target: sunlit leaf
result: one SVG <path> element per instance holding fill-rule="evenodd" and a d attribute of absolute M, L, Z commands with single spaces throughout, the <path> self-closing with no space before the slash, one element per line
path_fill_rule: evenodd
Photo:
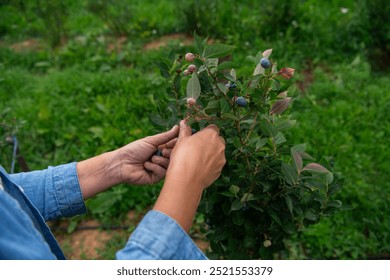
<path fill-rule="evenodd" d="M 272 49 L 269 49 L 265 50 L 262 54 L 264 58 L 269 58 L 269 57 L 272 53 Z"/>
<path fill-rule="evenodd" d="M 187 97 L 191 97 L 195 99 L 197 99 L 199 96 L 201 92 L 201 88 L 200 84 L 199 79 L 196 73 L 193 73 L 187 84 L 187 90 L 186 88 L 187 96 Z"/>
<path fill-rule="evenodd" d="M 237 79 L 237 77 L 235 69 L 231 69 L 230 74 L 232 77 L 235 82 Z"/>
<path fill-rule="evenodd" d="M 280 93 L 276 96 L 279 98 L 286 98 L 287 96 L 287 91 L 284 91 Z"/>
<path fill-rule="evenodd" d="M 240 188 L 239 187 L 235 185 L 231 185 L 229 189 L 230 192 L 235 195 L 240 191 Z"/>
<path fill-rule="evenodd" d="M 262 68 L 260 63 L 258 63 L 254 71 L 253 75 L 256 76 L 254 75 L 264 74 L 265 70 L 263 67 Z"/>

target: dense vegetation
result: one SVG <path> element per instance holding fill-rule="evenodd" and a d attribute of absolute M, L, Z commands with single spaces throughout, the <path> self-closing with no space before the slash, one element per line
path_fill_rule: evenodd
<path fill-rule="evenodd" d="M 389 76 L 390 28 L 387 17 L 390 13 L 387 0 L 281 1 L 230 1 L 225 0 L 163 1 L 100 0 L 28 1 L 7 0 L 0 3 L 0 164 L 10 170 L 12 147 L 5 139 L 7 135 L 16 135 L 19 141 L 20 151 L 30 168 L 35 169 L 82 159 L 120 146 L 130 141 L 157 132 L 149 119 L 149 114 L 156 111 L 155 98 L 164 94 L 160 87 L 164 83 L 155 62 L 168 55 L 172 48 L 184 53 L 194 47 L 183 43 L 185 36 L 175 39 L 162 48 L 144 49 L 145 44 L 159 39 L 166 34 L 180 33 L 192 36 L 194 29 L 202 36 L 208 36 L 215 41 L 238 46 L 231 59 L 241 63 L 249 55 L 272 47 L 278 54 L 278 64 L 294 67 L 298 88 L 289 111 L 299 123 L 288 137 L 295 143 L 306 143 L 308 152 L 316 158 L 325 155 L 335 170 L 342 172 L 347 178 L 345 187 L 338 193 L 338 197 L 349 209 L 329 218 L 322 219 L 320 223 L 302 232 L 287 242 L 289 253 L 281 258 L 350 259 L 388 257 L 390 252 L 390 178 L 388 170 L 390 155 L 387 139 L 390 133 L 390 80 Z M 88 201 L 89 213 L 105 222 L 120 221 L 129 209 L 141 211 L 152 205 L 160 186 L 142 188 L 121 186 Z M 238 74 L 253 71 L 252 66 L 239 68 Z M 197 220 L 196 230 L 203 228 L 201 215 Z M 21 170 L 20 165 L 16 165 L 16 172 Z"/>

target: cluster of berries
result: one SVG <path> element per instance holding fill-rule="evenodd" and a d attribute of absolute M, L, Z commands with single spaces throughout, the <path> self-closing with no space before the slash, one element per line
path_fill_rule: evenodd
<path fill-rule="evenodd" d="M 197 68 L 194 64 L 190 64 L 186 70 L 185 69 L 183 73 L 186 77 L 187 76 L 191 74 L 197 70 Z M 187 53 L 185 56 L 185 60 L 188 62 L 193 62 L 195 58 L 195 55 L 191 53 Z"/>
<path fill-rule="evenodd" d="M 242 107 L 246 107 L 247 105 L 247 101 L 244 97 L 240 96 L 241 97 L 235 97 L 235 102 L 237 106 Z M 197 70 L 197 68 L 194 64 L 190 64 L 186 70 L 185 69 L 183 73 L 186 77 L 187 76 L 191 74 Z M 271 65 L 271 63 L 269 59 L 265 57 L 262 57 L 260 61 L 260 65 L 265 69 L 269 68 Z M 192 53 L 187 53 L 185 56 L 185 60 L 188 62 L 193 62 L 196 56 Z M 187 102 L 188 106 L 194 106 L 196 103 L 196 99 L 191 97 L 187 99 Z M 237 87 L 235 83 L 230 83 L 229 81 L 229 83 L 225 85 L 229 90 L 233 90 Z"/>

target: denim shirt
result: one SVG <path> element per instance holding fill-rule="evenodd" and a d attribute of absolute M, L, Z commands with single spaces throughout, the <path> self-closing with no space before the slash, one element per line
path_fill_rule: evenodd
<path fill-rule="evenodd" d="M 76 162 L 49 168 L 45 170 L 14 174 L 9 175 L 0 165 L 0 259 L 66 259 L 63 253 L 45 221 L 81 214 L 87 212 L 82 196 L 76 170 Z M 160 212 L 152 210 L 147 213 L 129 239 L 125 247 L 116 253 L 117 259 L 206 259 L 205 255 L 201 252 L 188 235 L 172 218 Z"/>

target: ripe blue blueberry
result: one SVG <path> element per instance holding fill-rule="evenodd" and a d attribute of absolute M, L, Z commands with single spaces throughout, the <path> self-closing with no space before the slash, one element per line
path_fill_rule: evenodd
<path fill-rule="evenodd" d="M 196 129 L 192 128 L 192 134 L 194 134 L 198 131 Z"/>
<path fill-rule="evenodd" d="M 260 61 L 261 66 L 266 69 L 270 67 L 271 65 L 271 63 L 268 58 L 264 58 L 264 56 Z"/>
<path fill-rule="evenodd" d="M 158 149 L 155 154 L 157 156 L 162 156 L 162 151 L 159 149 Z"/>
<path fill-rule="evenodd" d="M 241 97 L 238 97 L 235 102 L 236 102 L 237 105 L 241 107 L 246 107 L 247 105 L 247 100 L 246 102 L 245 98 Z"/>

